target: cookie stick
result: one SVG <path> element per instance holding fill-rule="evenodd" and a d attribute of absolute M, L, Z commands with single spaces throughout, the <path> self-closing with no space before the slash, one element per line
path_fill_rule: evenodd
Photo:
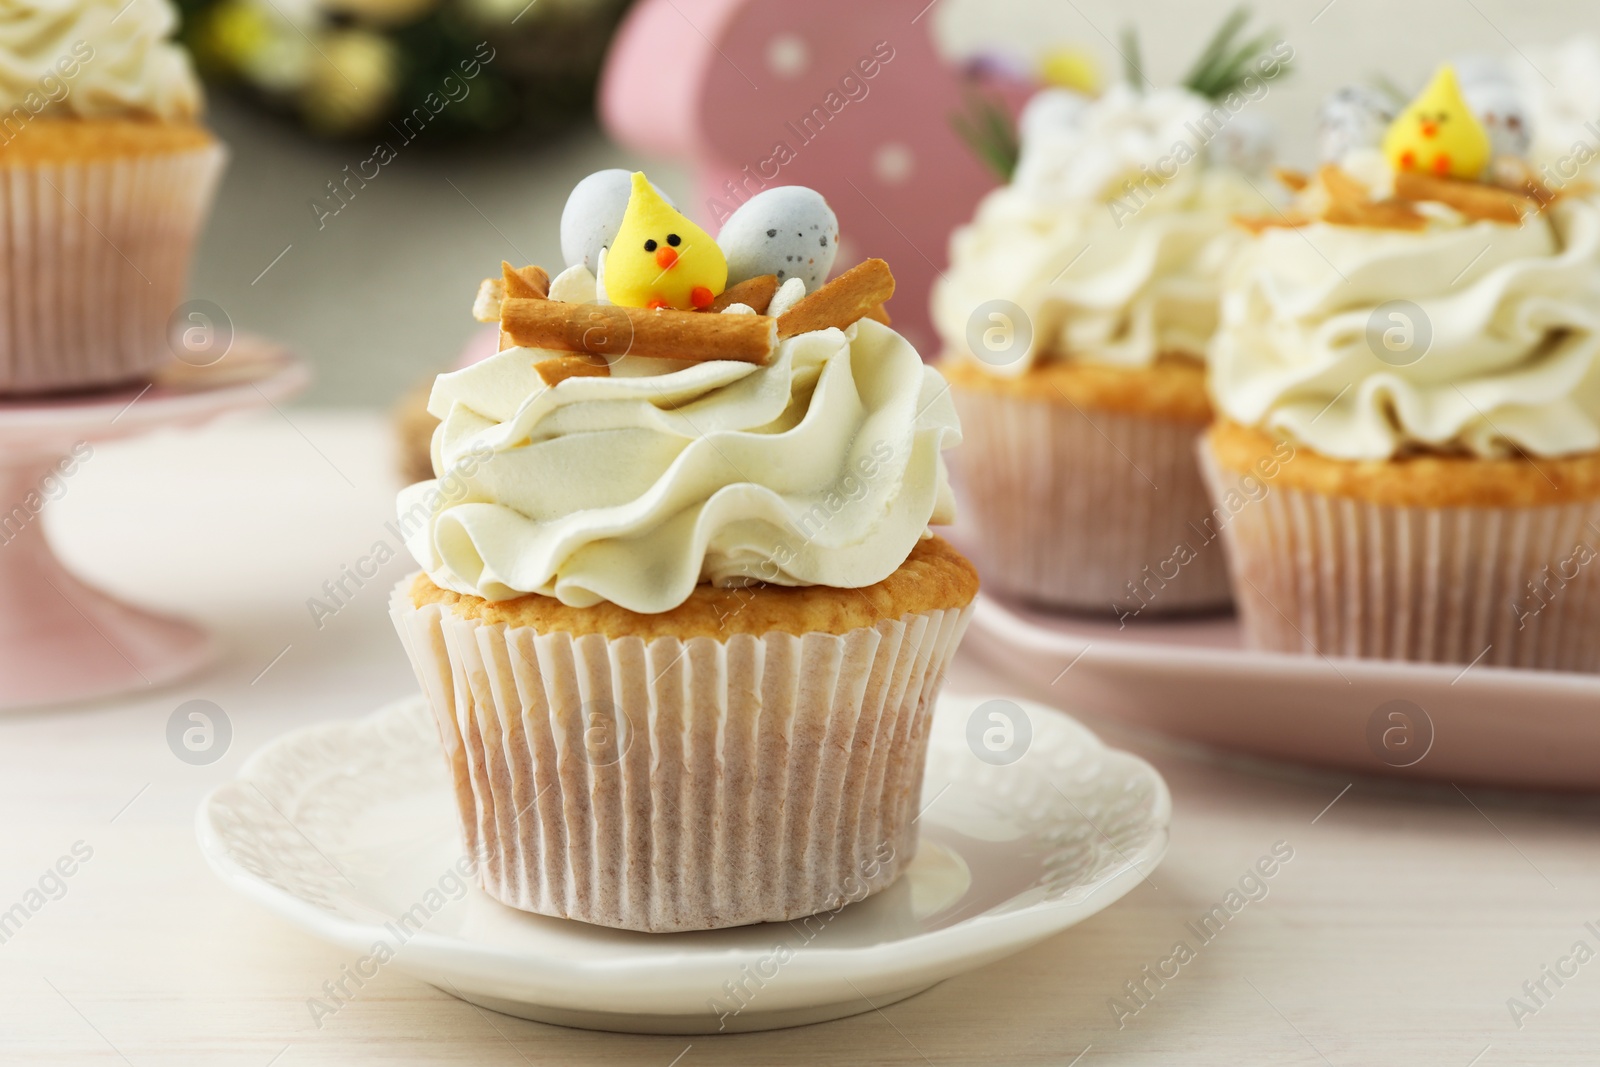
<path fill-rule="evenodd" d="M 732 360 L 763 365 L 769 362 L 777 346 L 777 320 L 761 315 L 713 315 L 667 309 L 656 310 L 605 305 L 574 305 L 534 298 L 509 297 L 502 302 L 501 331 L 516 345 L 616 358 L 626 355 L 696 361 Z"/>

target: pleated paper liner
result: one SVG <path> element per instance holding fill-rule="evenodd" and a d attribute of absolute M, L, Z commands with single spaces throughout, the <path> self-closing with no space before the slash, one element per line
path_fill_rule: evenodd
<path fill-rule="evenodd" d="M 115 385 L 143 378 L 174 359 L 167 337 L 167 321 L 182 301 L 194 243 L 210 206 L 227 154 L 219 143 L 195 149 L 72 163 L 0 164 L 0 393 L 20 394 Z"/>
<path fill-rule="evenodd" d="M 707 929 L 797 918 L 861 898 L 890 885 L 916 853 L 917 814 L 932 708 L 972 608 L 919 612 L 837 636 L 825 634 L 639 639 L 545 633 L 460 618 L 441 605 L 412 606 L 407 579 L 391 599 L 393 617 L 434 713 L 454 781 L 466 848 L 477 857 L 482 889 L 510 907 L 607 926 L 655 932 Z"/>
<path fill-rule="evenodd" d="M 1140 617 L 1225 608 L 1232 597 L 1224 554 L 1209 524 L 1212 507 L 1194 457 L 1194 443 L 1204 424 L 1102 410 L 1083 411 L 1049 401 L 1024 399 L 980 390 L 952 388 L 963 430 L 963 445 L 953 455 L 964 520 L 977 532 L 976 554 L 986 588 L 1045 606 Z"/>
<path fill-rule="evenodd" d="M 1400 507 L 1269 484 L 1263 495 L 1259 487 L 1221 531 L 1238 580 L 1236 599 L 1247 644 L 1254 649 L 1320 655 L 1593 672 L 1600 669 L 1600 500 L 1522 507 Z M 1207 443 L 1199 449 L 1207 479 L 1218 499 L 1240 487 L 1241 474 L 1221 466 Z"/>

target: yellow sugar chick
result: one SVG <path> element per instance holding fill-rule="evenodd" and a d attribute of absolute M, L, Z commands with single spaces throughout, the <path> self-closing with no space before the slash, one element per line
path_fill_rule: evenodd
<path fill-rule="evenodd" d="M 607 297 L 618 306 L 688 310 L 707 308 L 726 288 L 728 268 L 725 256 L 713 237 L 668 204 L 653 188 L 642 172 L 632 174 L 632 188 L 625 212 L 605 260 L 604 279 Z"/>
<path fill-rule="evenodd" d="M 1424 91 L 1405 108 L 1389 127 L 1383 141 L 1383 152 L 1395 171 L 1421 171 L 1439 176 L 1470 180 L 1478 178 L 1489 164 L 1492 153 L 1490 135 L 1473 113 L 1462 95 L 1453 68 L 1447 64 L 1440 68 Z"/>

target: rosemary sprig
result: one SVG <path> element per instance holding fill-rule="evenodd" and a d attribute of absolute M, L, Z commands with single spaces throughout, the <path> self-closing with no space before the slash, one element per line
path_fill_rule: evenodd
<path fill-rule="evenodd" d="M 951 123 L 957 133 L 983 162 L 996 172 L 1002 181 L 1009 182 L 1014 174 L 1020 155 L 1020 141 L 1013 121 L 1004 105 L 969 87 L 966 94 L 966 107 L 964 112 L 958 112 L 951 116 Z"/>
<path fill-rule="evenodd" d="M 1121 54 L 1123 59 L 1125 79 L 1132 88 L 1141 92 L 1147 88 L 1148 83 L 1143 71 L 1142 52 L 1137 30 L 1131 26 L 1123 28 Z"/>
<path fill-rule="evenodd" d="M 1389 99 L 1397 111 L 1404 107 L 1414 94 L 1408 93 L 1386 74 L 1379 73 L 1371 76 L 1370 85 L 1377 91 Z"/>
<path fill-rule="evenodd" d="M 1240 5 L 1227 15 L 1209 39 L 1181 84 L 1196 94 L 1217 101 L 1243 87 L 1253 75 L 1269 81 L 1290 73 L 1290 61 L 1280 60 L 1271 76 L 1259 70 L 1259 61 L 1272 50 L 1277 33 L 1271 29 L 1251 37 L 1240 38 L 1251 18 L 1250 8 Z M 965 110 L 950 116 L 953 128 L 981 159 L 1005 181 L 1011 181 L 1021 152 L 1016 128 L 1005 107 L 969 87 Z M 1137 32 L 1131 25 L 1122 31 L 1120 49 L 1125 80 L 1134 90 L 1143 92 L 1150 85 L 1144 71 L 1141 42 Z"/>
<path fill-rule="evenodd" d="M 1242 6 L 1234 9 L 1221 23 L 1189 71 L 1180 83 L 1193 89 L 1197 83 L 1202 83 L 1208 73 L 1215 67 L 1234 39 L 1248 21 L 1250 16 L 1248 10 Z"/>
<path fill-rule="evenodd" d="M 1223 20 L 1182 82 L 1184 86 L 1197 94 L 1213 100 L 1220 99 L 1241 88 L 1256 69 L 1257 61 L 1271 50 L 1276 32 L 1269 30 L 1242 42 L 1238 39 L 1251 17 L 1249 9 L 1242 6 L 1235 9 Z M 1272 78 L 1280 77 L 1289 72 L 1290 62 L 1281 60 Z"/>

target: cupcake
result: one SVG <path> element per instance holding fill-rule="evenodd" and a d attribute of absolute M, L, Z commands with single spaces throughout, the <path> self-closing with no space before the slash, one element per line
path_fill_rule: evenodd
<path fill-rule="evenodd" d="M 881 260 L 864 263 L 824 285 L 838 237 L 831 211 L 808 189 L 749 204 L 724 227 L 720 245 L 665 203 L 640 175 L 594 210 L 594 247 L 552 281 L 539 268 L 509 269 L 483 286 L 476 312 L 501 326 L 500 352 L 436 380 L 428 408 L 440 422 L 431 446 L 437 478 L 402 491 L 398 519 L 422 571 L 395 589 L 392 615 L 438 723 L 465 838 L 486 893 L 513 908 L 619 928 L 665 933 L 791 919 L 859 899 L 892 883 L 916 852 L 919 799 L 932 706 L 977 594 L 976 571 L 927 527 L 953 518 L 942 451 L 960 440 L 955 413 L 940 376 L 884 321 L 893 278 Z"/>
<path fill-rule="evenodd" d="M 1517 159 L 1494 155 L 1494 143 L 1445 68 L 1370 146 L 1353 145 L 1313 177 L 1285 175 L 1300 195 L 1287 213 L 1267 219 L 1230 271 L 1210 370 L 1219 421 L 1200 449 L 1215 498 L 1214 519 L 1232 559 L 1244 632 L 1255 649 L 1340 656 L 1590 671 L 1600 668 L 1600 423 L 1600 204 L 1582 195 L 1554 195 Z"/>
<path fill-rule="evenodd" d="M 1044 90 L 1030 101 L 1020 119 L 1021 154 L 1013 180 L 984 199 L 973 222 L 953 234 L 950 268 L 934 291 L 934 315 L 946 348 L 943 362 L 967 436 L 955 471 L 987 586 L 1043 605 L 1132 616 L 1223 608 L 1230 599 L 1223 552 L 1203 539 L 1199 523 L 1210 511 L 1192 444 L 1212 418 L 1204 384 L 1206 353 L 1217 323 L 1221 274 L 1244 236 L 1231 219 L 1264 208 L 1257 178 L 1272 154 L 1270 132 L 1247 108 L 1285 68 L 1291 53 L 1285 44 L 1263 52 L 1233 47 L 1234 21 L 1207 52 L 1234 62 L 1203 66 L 1178 89 L 1119 84 L 1093 100 L 1063 89 Z"/>
<path fill-rule="evenodd" d="M 176 10 L 165 0 L 83 0 L 43 3 L 20 0 L 0 20 L 0 223 L 0 393 L 19 394 L 116 385 L 145 377 L 172 359 L 167 323 L 182 301 L 191 251 L 223 166 L 224 150 L 196 120 L 201 108 L 200 88 L 185 53 L 168 39 L 176 26 Z"/>

